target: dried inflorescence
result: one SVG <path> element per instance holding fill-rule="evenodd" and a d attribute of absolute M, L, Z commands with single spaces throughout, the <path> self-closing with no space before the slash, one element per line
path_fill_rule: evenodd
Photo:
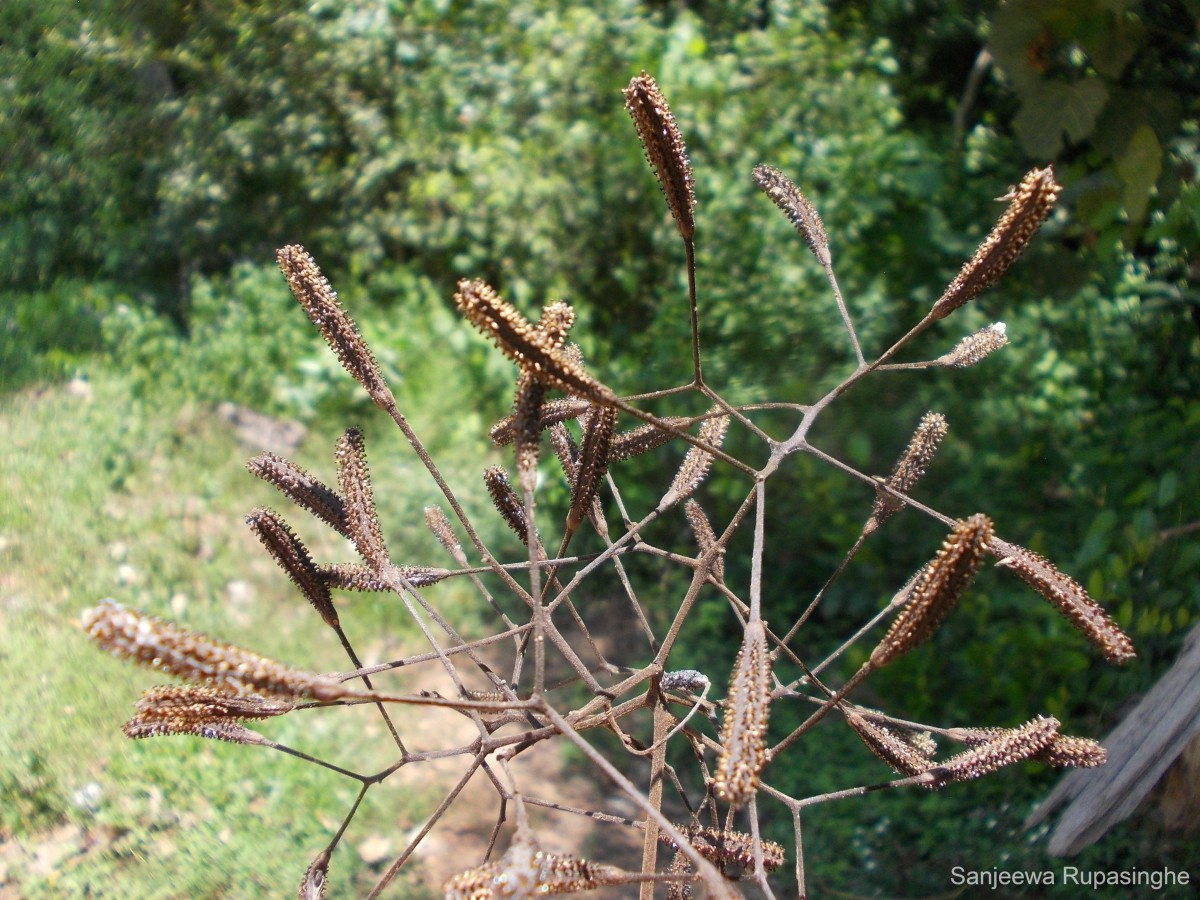
<path fill-rule="evenodd" d="M 1116 664 L 1123 664 L 1134 658 L 1136 653 L 1131 640 L 1124 632 L 1090 596 L 1084 588 L 1044 558 L 1021 546 L 996 539 L 989 550 L 1001 560 L 998 566 L 1008 568 L 1051 603 L 1102 652 L 1106 659 Z"/>
<path fill-rule="evenodd" d="M 878 489 L 874 508 L 863 531 L 869 535 L 904 506 L 904 502 L 889 491 L 907 494 L 924 475 L 948 429 L 947 421 L 940 413 L 928 412 L 921 420 L 908 445 L 897 461 L 891 475 L 882 483 L 891 491 Z"/>
<path fill-rule="evenodd" d="M 747 624 L 742 645 L 735 662 L 728 696 L 726 700 L 721 738 L 722 750 L 713 784 L 714 793 L 721 799 L 735 806 L 747 801 L 756 789 L 759 776 L 767 760 L 765 741 L 770 709 L 770 682 L 771 660 L 766 644 L 766 633 L 762 622 L 751 621 Z"/>
<path fill-rule="evenodd" d="M 941 763 L 929 772 L 931 779 L 927 787 L 939 787 L 945 784 L 978 778 L 1020 761 L 1035 757 L 1048 748 L 1055 738 L 1060 724 L 1056 718 L 1040 716 L 1018 728 L 1008 729 L 999 735 Z"/>
<path fill-rule="evenodd" d="M 1062 188 L 1056 181 L 1052 167 L 1030 170 L 1018 186 L 1003 198 L 1011 202 L 990 233 L 934 305 L 929 315 L 934 320 L 943 318 L 995 284 L 1023 252 L 1053 208 Z"/>
<path fill-rule="evenodd" d="M 682 134 L 666 101 L 654 78 L 644 72 L 633 78 L 624 92 L 626 107 L 633 120 L 647 158 L 653 170 L 682 237 L 687 241 L 693 240 L 695 228 L 694 210 L 695 206 L 694 182 Z"/>
<path fill-rule="evenodd" d="M 256 694 L 290 700 L 300 699 L 333 700 L 351 693 L 341 684 L 313 673 L 303 672 L 236 646 L 223 643 L 125 607 L 109 599 L 83 613 L 82 624 L 89 637 L 114 655 L 175 676 L 194 684 L 213 685 L 237 696 Z"/>
<path fill-rule="evenodd" d="M 709 898 L 739 898 L 735 880 L 772 893 L 767 873 L 784 865 L 785 849 L 762 837 L 772 803 L 783 803 L 796 827 L 797 887 L 802 894 L 801 809 L 858 789 L 799 799 L 764 781 L 765 766 L 829 713 L 839 710 L 870 751 L 904 776 L 876 788 L 965 782 L 1026 758 L 1064 766 L 1099 766 L 1105 750 L 1093 740 L 1059 735 L 1057 720 L 1038 718 L 1018 728 L 944 729 L 907 722 L 851 704 L 847 697 L 863 679 L 929 638 L 959 603 L 988 551 L 1053 603 L 1116 663 L 1133 657 L 1132 643 L 1078 584 L 1035 553 L 994 538 L 991 520 L 981 513 L 955 523 L 937 556 L 908 581 L 884 612 L 900 611 L 867 662 L 839 688 L 817 679 L 841 650 L 811 669 L 795 635 L 870 534 L 907 504 L 950 524 L 952 518 L 907 499 L 947 433 L 943 416 L 927 413 L 888 478 L 874 479 L 835 459 L 836 466 L 876 489 L 875 504 L 858 541 L 783 638 L 768 630 L 762 616 L 781 600 L 763 588 L 772 562 L 765 503 L 789 493 L 766 488 L 793 454 L 818 451 L 805 438 L 817 415 L 857 381 L 892 369 L 972 366 L 1007 342 L 1002 322 L 977 331 L 935 361 L 884 365 L 911 337 L 996 282 L 1028 244 L 1061 191 L 1050 169 L 1033 170 L 1011 194 L 1005 215 L 924 319 L 872 364 L 865 356 L 833 272 L 828 236 L 815 207 L 781 170 L 759 165 L 752 180 L 784 213 L 825 270 L 853 346 L 856 370 L 814 405 L 768 402 L 734 407 L 703 379 L 696 294 L 695 189 L 682 134 L 655 80 L 643 72 L 625 89 L 626 104 L 685 245 L 692 332 L 692 381 L 652 393 L 621 396 L 589 374 L 578 345 L 567 342 L 576 314 L 563 300 L 548 303 L 534 324 L 481 279 L 459 281 L 455 303 L 517 366 L 513 412 L 490 429 L 495 447 L 513 444 L 520 494 L 502 466 L 485 462 L 484 482 L 500 519 L 528 547 L 511 562 L 498 559 L 401 412 L 362 336 L 311 257 L 298 245 L 280 249 L 278 259 L 294 295 L 344 365 L 397 425 L 455 516 L 429 505 L 424 522 L 459 568 L 395 565 L 380 525 L 362 433 L 351 428 L 336 442 L 337 490 L 282 457 L 263 452 L 248 469 L 351 542 L 363 562 L 316 561 L 280 514 L 260 507 L 246 519 L 269 553 L 336 634 L 354 668 L 339 679 L 361 679 L 370 693 L 355 694 L 334 679 L 300 670 L 105 601 L 82 617 L 89 635 L 112 653 L 194 683 L 149 690 L 124 728 L 129 737 L 188 735 L 275 748 L 354 779 L 362 787 L 344 822 L 303 875 L 299 900 L 318 900 L 326 894 L 330 859 L 368 789 L 416 763 L 459 756 L 468 761 L 463 778 L 382 876 L 371 896 L 380 894 L 480 768 L 496 792 L 495 824 L 488 849 L 445 885 L 445 897 L 463 900 L 566 894 L 641 881 L 641 897 L 653 896 L 653 881 L 667 881 L 669 898 L 690 898 L 698 880 Z M 556 809 L 634 826 L 643 836 L 643 872 L 631 872 L 541 848 L 530 830 L 512 758 L 554 738 L 568 740 L 640 810 L 632 821 L 597 810 Z M 335 703 L 375 703 L 399 756 L 379 774 L 356 773 L 260 737 L 242 723 Z M 398 593 L 429 645 L 412 656 L 368 666 L 361 664 L 332 603 L 332 589 Z M 725 701 L 709 702 L 710 672 L 680 667 L 678 651 L 688 617 L 702 602 L 709 620 L 728 602 L 743 630 Z M 452 709 L 471 721 L 478 733 L 455 746 L 409 749 L 383 703 Z M 672 482 L 637 520 L 646 486 L 624 494 L 611 464 L 654 453 L 677 438 L 690 444 Z M 558 556 L 550 560 L 537 527 L 545 527 L 539 454 L 547 430 L 571 499 L 557 522 Z M 718 456 L 729 465 L 722 500 L 742 474 L 751 482 L 733 517 L 713 522 L 693 498 Z M 480 637 L 476 612 L 459 621 L 424 596 L 424 589 L 459 576 L 465 590 L 475 587 L 497 618 Z M 649 779 L 635 786 L 582 731 L 612 729 L 623 748 L 651 761 Z M 800 699 L 816 710 L 774 748 L 765 743 L 771 707 Z M 401 693 L 385 693 L 370 682 L 394 669 L 402 682 L 422 662 L 438 667 L 452 691 L 405 684 Z M 720 449 L 734 422 L 771 453 L 761 470 Z M 791 438 L 771 437 L 753 417 L 767 407 L 800 420 Z M 705 398 L 703 416 L 650 413 L 684 392 Z M 680 743 L 693 752 L 703 797 L 692 797 L 678 768 Z M 532 618 L 514 622 L 491 593 L 500 583 Z M 967 744 L 969 750 L 938 763 L 932 732 Z M 514 805 L 518 832 L 499 859 L 491 851 Z M 679 567 L 690 587 L 682 598 L 669 596 L 674 580 L 646 562 Z M 691 824 L 673 827 L 663 810 L 683 806 L 692 811 Z M 667 873 L 659 863 L 660 842 L 677 851 Z M 601 615 L 622 630 L 592 637 Z M 617 433 L 617 412 L 640 423 Z M 793 664 L 799 676 L 786 683 L 775 673 Z M 633 611 L 612 618 L 611 596 Z M 607 525 L 610 499 L 624 530 Z M 565 632 L 554 614 L 561 608 L 572 615 Z M 565 552 L 577 530 L 582 530 L 573 558 Z M 753 520 L 753 546 L 745 540 L 744 522 Z M 686 539 L 685 519 L 705 566 Z M 731 830 L 744 817 L 750 833 Z"/>
<path fill-rule="evenodd" d="M 787 176 L 777 169 L 766 164 L 754 167 L 753 178 L 755 183 L 785 215 L 823 266 L 831 264 L 828 238 L 821 218 L 813 205 Z"/>
<path fill-rule="evenodd" d="M 960 522 L 947 538 L 937 556 L 918 575 L 911 589 L 908 602 L 870 657 L 871 664 L 876 667 L 885 666 L 932 636 L 975 578 L 993 533 L 992 521 L 982 513 Z"/>
<path fill-rule="evenodd" d="M 986 327 L 964 338 L 950 352 L 935 360 L 939 365 L 955 368 L 966 368 L 976 364 L 1008 343 L 1006 326 L 1002 321 Z"/>

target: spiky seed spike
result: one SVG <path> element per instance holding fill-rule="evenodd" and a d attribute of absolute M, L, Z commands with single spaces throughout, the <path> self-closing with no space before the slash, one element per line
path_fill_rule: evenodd
<path fill-rule="evenodd" d="M 986 327 L 964 338 L 948 353 L 939 358 L 936 362 L 942 366 L 958 368 L 964 368 L 977 364 L 989 355 L 1005 346 L 1008 342 L 1005 323 L 999 322 Z"/>
<path fill-rule="evenodd" d="M 715 863 L 747 869 L 754 865 L 754 844 L 752 835 L 732 830 L 722 830 L 698 825 L 676 824 L 676 828 L 701 856 Z M 775 870 L 784 863 L 786 856 L 784 849 L 781 845 L 772 841 L 761 840 L 764 869 L 769 872 Z M 666 846 L 679 849 L 675 842 L 665 832 L 659 832 L 659 841 Z"/>
<path fill-rule="evenodd" d="M 439 506 L 427 506 L 424 511 L 427 525 L 435 537 L 459 565 L 465 567 L 468 563 L 467 558 L 460 542 L 454 532 L 448 517 Z"/>
<path fill-rule="evenodd" d="M 340 495 L 293 462 L 270 452 L 264 452 L 248 461 L 246 467 L 255 476 L 273 485 L 296 504 L 313 514 L 344 536 L 349 537 L 345 514 L 344 500 Z"/>
<path fill-rule="evenodd" d="M 1049 745 L 1031 758 L 1055 767 L 1074 767 L 1091 768 L 1103 765 L 1107 760 L 1107 752 L 1101 744 L 1092 739 L 1056 734 Z M 1012 733 L 1015 729 L 992 727 L 979 728 L 953 728 L 948 730 L 948 736 L 972 747 L 980 746 Z"/>
<path fill-rule="evenodd" d="M 333 564 L 318 567 L 318 576 L 331 588 L 353 591 L 387 592 L 391 590 L 390 579 L 384 579 L 372 567 L 356 564 Z M 391 566 L 386 574 L 392 574 L 402 577 L 415 587 L 423 587 L 437 583 L 450 574 L 448 570 L 426 567 L 400 566 Z"/>
<path fill-rule="evenodd" d="M 1010 204 L 991 231 L 931 309 L 930 316 L 934 321 L 943 318 L 981 293 L 997 281 L 1024 251 L 1043 222 L 1049 216 L 1062 189 L 1056 181 L 1052 167 L 1031 170 L 1017 187 L 1004 197 Z"/>
<path fill-rule="evenodd" d="M 1060 724 L 1057 719 L 1039 717 L 1018 728 L 1009 730 L 1003 735 L 947 760 L 929 771 L 936 777 L 927 787 L 936 788 L 945 784 L 978 778 L 1012 764 L 1035 756 L 1049 746 L 1057 733 Z"/>
<path fill-rule="evenodd" d="M 294 295 L 335 353 L 343 367 L 360 383 L 377 403 L 384 406 L 393 401 L 391 393 L 375 360 L 354 322 L 341 306 L 337 296 L 313 259 L 302 246 L 290 245 L 277 251 L 278 263 Z"/>
<path fill-rule="evenodd" d="M 608 885 L 628 883 L 630 874 L 612 866 L 598 864 L 570 855 L 543 851 L 531 835 L 518 832 L 502 859 L 460 873 L 447 881 L 443 888 L 445 900 L 492 900 L 496 898 L 518 898 L 579 893 Z"/>
<path fill-rule="evenodd" d="M 536 327 L 548 338 L 551 346 L 555 349 L 561 349 L 575 321 L 575 312 L 572 306 L 564 301 L 555 301 L 544 307 Z"/>
<path fill-rule="evenodd" d="M 685 515 L 697 541 L 701 554 L 707 553 L 711 548 L 717 544 L 717 537 L 704 511 L 695 500 L 688 499 L 684 507 Z M 724 550 L 722 547 L 712 563 L 711 574 L 718 582 L 722 582 L 724 574 Z"/>
<path fill-rule="evenodd" d="M 356 549 L 365 561 L 377 570 L 382 570 L 390 564 L 379 523 L 372 490 L 363 434 L 358 428 L 349 428 L 337 442 L 335 454 L 338 468 L 339 486 L 346 499 L 346 513 L 349 533 Z"/>
<path fill-rule="evenodd" d="M 122 725 L 122 730 L 127 737 L 135 740 L 155 737 L 172 736 L 191 736 L 249 745 L 264 743 L 261 736 L 235 721 L 227 719 L 215 719 L 205 722 L 188 719 L 160 718 L 148 720 L 135 716 Z"/>
<path fill-rule="evenodd" d="M 828 239 L 821 219 L 816 209 L 791 180 L 778 169 L 765 165 L 757 165 L 753 171 L 753 181 L 784 214 L 823 266 L 831 266 L 831 256 L 828 245 Z"/>
<path fill-rule="evenodd" d="M 667 495 L 677 502 L 690 496 L 705 479 L 710 469 L 713 459 L 711 454 L 695 446 L 691 446 L 674 478 Z M 722 445 L 729 423 L 728 415 L 720 414 L 707 419 L 701 424 L 698 435 L 700 439 L 717 448 Z M 710 413 L 718 411 L 714 406 Z"/>
<path fill-rule="evenodd" d="M 671 110 L 653 77 L 644 72 L 631 80 L 624 92 L 626 108 L 632 117 L 647 159 L 653 170 L 682 237 L 689 242 L 693 239 L 695 226 L 694 218 L 695 200 L 693 177 L 684 142 Z"/>
<path fill-rule="evenodd" d="M 925 473 L 948 429 L 945 417 L 938 413 L 929 412 L 924 415 L 905 450 L 898 459 L 891 474 L 885 482 L 886 486 L 898 492 L 907 494 Z M 870 534 L 903 507 L 904 503 L 885 491 L 877 490 L 876 500 L 869 520 L 864 528 L 865 534 Z"/>
<path fill-rule="evenodd" d="M 483 476 L 487 490 L 494 506 L 509 527 L 524 544 L 528 539 L 527 521 L 523 502 L 512 486 L 504 469 L 499 466 L 493 466 L 486 469 Z"/>
<path fill-rule="evenodd" d="M 577 418 L 587 410 L 588 406 L 586 401 L 567 399 L 558 399 L 542 402 L 538 426 L 539 431 L 546 430 L 559 423 Z M 495 446 L 505 446 L 516 438 L 516 427 L 515 416 L 508 416 L 496 423 L 489 432 L 490 436 Z"/>
<path fill-rule="evenodd" d="M 297 900 L 325 900 L 328 884 L 327 879 L 331 855 L 329 850 L 323 850 L 314 860 L 307 869 L 298 891 Z"/>
<path fill-rule="evenodd" d="M 567 518 L 567 529 L 573 533 L 590 511 L 601 480 L 607 471 L 609 451 L 617 417 L 616 409 L 608 407 L 602 407 L 592 411 L 585 430 L 576 468 L 576 476 L 572 485 L 571 502 Z"/>
<path fill-rule="evenodd" d="M 1046 599 L 1096 646 L 1110 663 L 1122 665 L 1137 655 L 1132 641 L 1123 631 L 1074 579 L 1059 570 L 1049 561 L 1024 547 L 997 539 L 988 547 L 991 553 L 1001 559 L 997 566 L 1009 569 Z"/>
<path fill-rule="evenodd" d="M 563 424 L 556 424 L 550 428 L 552 446 L 554 450 L 569 484 L 574 484 L 576 474 L 579 449 L 568 429 Z"/>
<path fill-rule="evenodd" d="M 721 738 L 722 749 L 713 785 L 717 797 L 734 805 L 741 805 L 755 793 L 761 771 L 766 762 L 765 738 L 769 716 L 771 655 L 767 652 L 765 626 L 759 621 L 751 621 L 746 625 L 743 642 L 734 665 L 729 694 L 726 700 Z"/>
<path fill-rule="evenodd" d="M 514 404 L 514 424 L 518 481 L 523 491 L 530 492 L 536 487 L 538 462 L 541 438 L 541 410 L 547 387 L 527 371 L 523 371 L 519 379 Z"/>
<path fill-rule="evenodd" d="M 265 508 L 258 508 L 246 516 L 246 522 L 278 564 L 301 591 L 328 626 L 335 629 L 339 627 L 339 618 L 333 604 L 328 585 L 321 577 L 305 546 L 282 518 L 272 510 Z"/>
<path fill-rule="evenodd" d="M 554 346 L 553 341 L 534 326 L 482 280 L 461 280 L 455 295 L 456 305 L 481 332 L 492 338 L 495 344 L 525 371 L 530 371 L 545 384 L 603 405 L 610 405 L 616 400 L 613 392 L 584 371 L 582 367 L 571 362 L 567 355 Z"/>
<path fill-rule="evenodd" d="M 857 713 L 850 710 L 843 710 L 848 723 L 872 753 L 895 771 L 910 776 L 919 774 L 931 768 L 931 762 L 908 742 L 884 726 L 873 723 Z"/>
<path fill-rule="evenodd" d="M 877 668 L 886 665 L 932 636 L 972 582 L 981 564 L 983 555 L 993 535 L 992 521 L 985 515 L 977 514 L 959 522 L 943 544 L 936 557 L 921 570 L 914 583 L 907 603 L 897 616 L 886 635 L 871 654 L 870 661 Z"/>
<path fill-rule="evenodd" d="M 143 666 L 170 674 L 192 683 L 212 685 L 237 695 L 258 694 L 288 700 L 303 698 L 331 701 L 352 693 L 341 684 L 313 673 L 298 670 L 239 647 L 223 643 L 125 607 L 109 599 L 82 614 L 82 626 L 91 639 L 114 655 Z"/>
<path fill-rule="evenodd" d="M 646 424 L 614 436 L 609 453 L 609 462 L 619 462 L 650 451 L 664 445 L 674 439 L 676 435 L 654 424 Z M 667 417 L 662 420 L 667 424 L 677 428 L 686 428 L 690 420 L 685 417 Z"/>
<path fill-rule="evenodd" d="M 135 706 L 138 717 L 146 721 L 157 719 L 191 719 L 197 721 L 209 721 L 215 719 L 264 719 L 288 713 L 294 709 L 294 703 L 285 701 L 272 701 L 256 696 L 237 696 L 211 687 L 165 685 L 146 690 Z"/>

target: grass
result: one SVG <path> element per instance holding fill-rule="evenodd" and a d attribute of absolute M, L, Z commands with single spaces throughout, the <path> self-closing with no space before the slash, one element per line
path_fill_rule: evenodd
<path fill-rule="evenodd" d="M 243 470 L 243 462 L 259 449 L 240 445 L 232 429 L 207 408 L 137 401 L 126 376 L 97 366 L 89 382 L 22 392 L 0 400 L 0 688 L 0 787 L 7 799 L 0 820 L 0 894 L 13 888 L 21 897 L 98 896 L 161 898 L 272 895 L 290 891 L 336 827 L 356 792 L 350 780 L 278 753 L 188 738 L 130 742 L 118 730 L 141 691 L 165 679 L 111 659 L 91 645 L 74 623 L 82 610 L 107 597 L 305 668 L 326 671 L 348 668 L 337 642 L 239 520 L 255 505 L 274 505 L 291 521 L 318 559 L 350 560 L 346 542 L 302 516 Z M 369 770 L 390 762 L 385 734 L 376 719 L 344 709 L 293 716 L 260 728 L 271 738 L 353 768 Z M 412 828 L 438 802 L 431 785 L 399 776 L 371 795 L 346 840 L 352 849 Z M 415 643 L 408 618 L 365 593 L 344 601 L 354 612 L 343 614 L 349 636 L 365 658 L 389 659 Z M 371 439 L 384 529 L 418 532 L 421 507 L 434 499 L 430 493 L 398 489 L 411 467 L 384 463 L 399 455 L 394 437 Z M 319 477 L 333 478 L 332 434 L 311 433 L 295 459 Z M 377 875 L 361 861 L 339 867 L 336 856 L 331 872 L 331 896 L 361 894 Z M 446 564 L 428 533 L 414 563 Z M 438 588 L 437 602 L 459 603 L 455 588 Z M 404 895 L 421 896 L 415 883 Z"/>

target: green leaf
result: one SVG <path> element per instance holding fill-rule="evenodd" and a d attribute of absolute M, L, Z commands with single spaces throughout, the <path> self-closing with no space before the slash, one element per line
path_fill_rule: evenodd
<path fill-rule="evenodd" d="M 1162 148 L 1153 130 L 1147 125 L 1142 125 L 1135 132 L 1124 152 L 1117 158 L 1114 168 L 1122 183 L 1122 198 L 1127 214 L 1132 222 L 1140 222 L 1145 216 L 1151 192 L 1161 172 L 1162 166 Z"/>
<path fill-rule="evenodd" d="M 1055 157 L 1068 141 L 1075 143 L 1081 142 L 1091 134 L 1109 96 L 1108 88 L 1098 78 L 1085 78 L 1072 83 L 1056 82 L 1041 82 L 1025 93 L 1021 108 L 1014 120 L 1014 126 L 1023 147 L 1032 157 L 1045 158 Z"/>

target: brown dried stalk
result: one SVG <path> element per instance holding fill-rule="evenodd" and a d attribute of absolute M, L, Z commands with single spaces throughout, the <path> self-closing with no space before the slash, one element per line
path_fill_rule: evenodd
<path fill-rule="evenodd" d="M 743 642 L 734 665 L 729 694 L 726 700 L 721 738 L 722 750 L 713 784 L 714 793 L 721 799 L 734 805 L 740 805 L 750 799 L 757 787 L 759 775 L 766 762 L 765 740 L 770 708 L 770 655 L 767 649 L 765 628 L 760 621 L 751 621 L 746 625 Z"/>
<path fill-rule="evenodd" d="M 349 695 L 350 691 L 342 685 L 316 674 L 300 671 L 242 648 L 216 641 L 202 634 L 191 632 L 164 621 L 124 607 L 112 600 L 106 600 L 83 614 L 81 623 L 91 639 L 114 655 L 196 684 L 217 686 L 235 695 L 259 694 L 289 700 L 303 699 L 332 700 Z"/>
<path fill-rule="evenodd" d="M 694 218 L 695 201 L 693 177 L 682 135 L 671 111 L 654 78 L 643 72 L 631 80 L 624 92 L 626 108 L 632 118 L 647 158 L 655 174 L 681 235 L 686 242 L 694 238 L 695 223 Z"/>
<path fill-rule="evenodd" d="M 337 296 L 313 259 L 304 248 L 297 245 L 290 245 L 277 251 L 278 263 L 294 295 L 335 353 L 340 363 L 364 388 L 370 396 L 383 406 L 391 397 L 391 393 L 373 356 L 360 334 L 356 325 L 341 306 Z"/>
<path fill-rule="evenodd" d="M 997 539 L 992 542 L 988 550 L 1001 559 L 997 566 L 1009 569 L 1052 604 L 1099 649 L 1108 661 L 1121 665 L 1137 656 L 1132 641 L 1083 587 L 1044 558 L 1021 546 Z"/>
<path fill-rule="evenodd" d="M 817 210 L 789 178 L 776 168 L 766 165 L 757 165 L 753 171 L 753 181 L 785 215 L 819 261 L 826 267 L 832 263 L 826 231 Z"/>
<path fill-rule="evenodd" d="M 932 636 L 972 582 L 982 562 L 982 556 L 992 538 L 993 530 L 991 520 L 983 514 L 978 514 L 959 522 L 945 541 L 936 558 L 921 571 L 912 587 L 909 600 L 871 656 L 870 663 L 877 668 L 886 665 Z"/>
<path fill-rule="evenodd" d="M 943 318 L 994 284 L 1021 255 L 1052 210 L 1063 187 L 1056 182 L 1052 166 L 1030 171 L 1018 186 L 1003 197 L 1011 203 L 992 230 L 932 308 L 929 316 L 933 321 Z"/>

